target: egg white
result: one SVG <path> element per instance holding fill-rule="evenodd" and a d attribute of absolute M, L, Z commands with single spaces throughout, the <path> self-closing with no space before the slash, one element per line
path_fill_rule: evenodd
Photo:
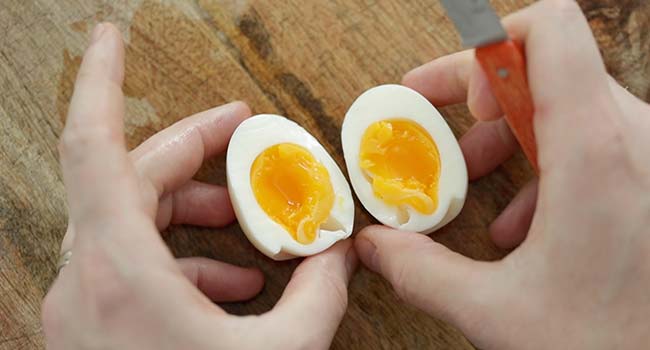
<path fill-rule="evenodd" d="M 424 97 L 412 89 L 399 85 L 383 85 L 369 89 L 356 99 L 347 112 L 342 129 L 342 147 L 351 184 L 357 196 L 367 211 L 383 224 L 401 230 L 430 233 L 445 225 L 459 214 L 464 204 L 468 185 L 468 177 L 465 161 L 457 141 L 451 130 L 437 109 Z M 421 214 L 411 207 L 405 206 L 410 218 L 400 224 L 398 206 L 388 205 L 374 194 L 371 183 L 365 177 L 359 165 L 359 156 L 362 137 L 368 127 L 372 124 L 387 119 L 403 119 L 410 120 L 418 124 L 430 134 L 438 149 L 440 157 L 441 169 L 438 187 L 438 206 L 434 213 L 427 215 Z"/>
<path fill-rule="evenodd" d="M 352 232 L 354 220 L 354 204 L 349 186 L 343 174 L 336 163 L 318 141 L 304 129 L 296 123 L 278 115 L 262 114 L 250 118 L 241 123 L 232 135 L 227 152 L 227 179 L 230 198 L 240 226 L 247 237 L 257 249 L 274 260 L 285 260 L 300 256 L 309 256 L 323 251 L 338 241 L 349 237 Z M 282 143 L 292 143 L 304 147 L 327 169 L 335 195 L 334 204 L 327 221 L 322 224 L 316 238 L 312 243 L 304 245 L 296 241 L 284 227 L 269 217 L 256 200 L 250 181 L 250 173 L 252 165 L 257 156 L 269 147 Z"/>

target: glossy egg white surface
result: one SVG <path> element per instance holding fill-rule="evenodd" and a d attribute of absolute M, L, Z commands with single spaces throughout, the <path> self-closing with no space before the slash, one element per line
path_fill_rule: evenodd
<path fill-rule="evenodd" d="M 228 189 L 233 207 L 240 226 L 249 240 L 257 249 L 274 260 L 283 260 L 316 254 L 328 248 L 338 241 L 349 237 L 352 232 L 354 220 L 354 204 L 349 186 L 343 174 L 336 163 L 322 146 L 310 133 L 294 122 L 281 116 L 269 114 L 260 114 L 245 120 L 235 131 L 230 141 L 227 153 L 227 175 Z M 295 240 L 285 228 L 267 215 L 256 199 L 251 184 L 251 167 L 257 156 L 272 145 L 290 143 L 304 147 L 327 169 L 335 196 L 334 204 L 328 219 L 321 225 L 316 238 L 312 243 L 302 244 Z"/>
<path fill-rule="evenodd" d="M 430 233 L 445 225 L 459 214 L 464 204 L 468 185 L 468 177 L 465 161 L 458 143 L 450 128 L 436 108 L 418 92 L 400 85 L 383 85 L 369 89 L 356 99 L 347 112 L 342 129 L 342 144 L 347 168 L 351 184 L 357 196 L 367 211 L 383 224 L 400 230 Z M 415 122 L 429 133 L 436 145 L 440 156 L 440 175 L 438 185 L 438 206 L 431 215 L 423 215 L 408 205 L 404 207 L 409 217 L 400 216 L 397 206 L 387 204 L 375 195 L 371 184 L 359 166 L 361 141 L 365 131 L 373 123 L 390 119 L 405 119 Z"/>

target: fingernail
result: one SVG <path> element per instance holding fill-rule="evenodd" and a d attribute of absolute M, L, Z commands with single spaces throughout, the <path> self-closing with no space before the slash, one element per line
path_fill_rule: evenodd
<path fill-rule="evenodd" d="M 363 238 L 358 238 L 356 242 L 356 249 L 359 255 L 359 257 L 363 262 L 366 267 L 375 272 L 379 272 L 379 266 L 378 257 L 376 253 L 377 250 L 375 245 L 367 239 Z"/>
<path fill-rule="evenodd" d="M 91 35 L 91 44 L 93 44 L 97 42 L 101 37 L 105 30 L 105 25 L 102 23 L 96 25 Z"/>
<path fill-rule="evenodd" d="M 348 278 L 350 278 L 354 273 L 358 265 L 358 258 L 355 250 L 353 245 L 350 245 L 350 247 L 347 252 L 345 260 L 346 268 L 348 274 Z"/>

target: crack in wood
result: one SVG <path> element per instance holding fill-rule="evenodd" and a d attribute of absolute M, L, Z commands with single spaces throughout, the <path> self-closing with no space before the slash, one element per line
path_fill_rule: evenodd
<path fill-rule="evenodd" d="M 241 66 L 260 89 L 272 102 L 284 116 L 290 117 L 287 113 L 287 109 L 277 94 L 271 91 L 279 87 L 294 99 L 297 103 L 311 118 L 320 129 L 329 149 L 334 151 L 338 154 L 342 154 L 340 139 L 340 127 L 335 123 L 333 118 L 326 113 L 321 100 L 317 98 L 305 82 L 301 80 L 293 73 L 286 71 L 284 66 L 276 55 L 271 44 L 270 35 L 255 9 L 250 7 L 237 21 L 237 27 L 242 35 L 247 38 L 251 46 L 258 56 L 262 64 L 266 65 L 266 70 L 271 72 L 273 80 L 266 82 L 258 78 L 248 65 L 242 53 L 242 49 L 226 37 L 218 34 L 222 32 L 205 8 L 195 1 L 195 5 L 201 12 L 203 18 L 210 24 L 217 35 L 236 55 Z"/>
<path fill-rule="evenodd" d="M 241 49 L 234 44 L 227 36 L 223 35 L 221 29 L 205 9 L 199 4 L 198 0 L 194 0 L 195 9 L 200 13 L 203 20 L 213 31 L 215 35 L 220 41 L 223 44 L 229 49 L 232 56 L 239 64 L 242 69 L 251 80 L 260 90 L 273 104 L 277 108 L 279 113 L 283 115 L 287 113 L 286 109 L 278 97 L 263 84 L 260 80 L 250 69 L 244 59 L 244 55 L 242 54 Z"/>

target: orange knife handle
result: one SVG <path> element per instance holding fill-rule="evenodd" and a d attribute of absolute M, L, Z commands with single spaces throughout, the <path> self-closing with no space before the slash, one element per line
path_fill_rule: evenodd
<path fill-rule="evenodd" d="M 528 84 L 525 57 L 523 48 L 512 41 L 506 41 L 475 49 L 476 56 L 488 78 L 489 83 L 510 127 L 528 159 L 538 174 L 537 151 L 533 120 L 534 108 L 532 97 Z"/>

